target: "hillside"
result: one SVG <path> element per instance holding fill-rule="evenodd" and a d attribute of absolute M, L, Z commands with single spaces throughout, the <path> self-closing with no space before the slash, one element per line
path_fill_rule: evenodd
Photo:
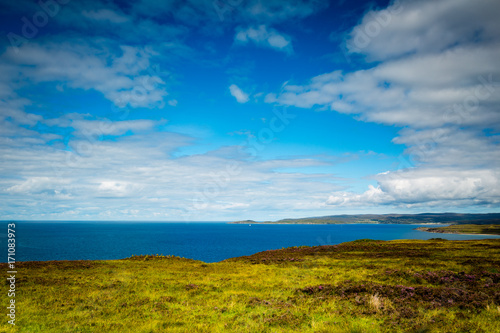
<path fill-rule="evenodd" d="M 268 251 L 211 264 L 172 256 L 135 256 L 124 260 L 25 262 L 17 263 L 16 294 L 16 328 L 11 327 L 4 319 L 0 327 L 1 332 L 244 332 L 450 332 L 500 332 L 500 240 L 450 241 L 435 239 L 427 241 L 381 241 L 361 240 L 332 246 L 298 247 Z M 7 304 L 7 293 L 1 293 L 0 302 Z M 6 263 L 0 269 L 7 271 Z"/>
<path fill-rule="evenodd" d="M 400 224 L 418 224 L 435 223 L 458 224 L 500 224 L 500 213 L 478 214 L 439 213 L 424 213 L 422 214 L 386 214 L 382 215 L 372 214 L 348 215 L 338 215 L 292 219 L 284 219 L 276 221 L 257 222 L 251 220 L 232 222 L 238 224 L 260 223 L 265 224 L 339 224 L 362 223 Z"/>

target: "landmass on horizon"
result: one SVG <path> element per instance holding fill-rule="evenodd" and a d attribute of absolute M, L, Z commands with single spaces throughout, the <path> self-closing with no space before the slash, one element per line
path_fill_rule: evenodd
<path fill-rule="evenodd" d="M 336 215 L 316 217 L 296 218 L 294 219 L 290 218 L 273 221 L 267 221 L 259 222 L 252 220 L 247 220 L 228 222 L 232 224 L 335 224 L 376 223 L 385 224 L 500 224 L 500 213 L 487 213 L 483 214 L 461 213 L 422 213 L 420 214 L 367 214 L 345 215 Z"/>
<path fill-rule="evenodd" d="M 432 228 L 426 227 L 421 227 L 414 229 L 420 231 L 436 233 L 453 234 L 460 234 L 483 235 L 500 235 L 500 224 L 461 224 L 457 225 L 451 225 L 443 227 Z"/>

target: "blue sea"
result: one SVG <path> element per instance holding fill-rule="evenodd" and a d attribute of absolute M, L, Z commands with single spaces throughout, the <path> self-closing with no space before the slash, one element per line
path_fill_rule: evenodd
<path fill-rule="evenodd" d="M 418 231 L 413 229 L 422 225 L 360 224 L 328 225 L 288 225 L 228 224 L 224 222 L 169 223 L 133 222 L 16 222 L 16 261 L 79 260 L 98 260 L 127 258 L 133 255 L 152 254 L 174 255 L 209 262 L 217 262 L 228 258 L 252 254 L 265 250 L 304 245 L 312 246 L 337 244 L 358 239 L 367 238 L 381 240 L 410 239 L 426 239 L 438 237 L 454 240 L 497 238 L 499 236 L 486 236 L 437 234 Z M 7 253 L 7 222 L 1 221 L 0 242 Z M 3 255 L 1 262 L 7 262 L 7 255 Z"/>

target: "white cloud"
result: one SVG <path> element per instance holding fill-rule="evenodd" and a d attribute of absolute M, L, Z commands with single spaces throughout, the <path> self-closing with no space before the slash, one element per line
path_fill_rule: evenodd
<path fill-rule="evenodd" d="M 468 206 L 473 205 L 494 207 L 500 205 L 500 173 L 493 170 L 456 170 L 448 169 L 413 169 L 396 172 L 389 172 L 375 176 L 378 182 L 378 187 L 370 186 L 368 190 L 361 194 L 350 192 L 338 192 L 328 197 L 327 204 L 337 206 L 366 206 L 389 205 L 396 207 L 416 205 L 440 206 L 444 207 L 454 205 L 459 206 Z"/>
<path fill-rule="evenodd" d="M 155 60 L 168 67 L 176 57 L 192 58 L 199 55 L 182 39 L 194 31 L 208 35 L 243 25 L 248 28 L 247 42 L 285 52 L 292 52 L 291 38 L 270 28 L 271 24 L 305 17 L 326 6 L 324 1 L 295 0 L 291 2 L 250 0 L 242 2 L 238 8 L 226 2 L 231 12 L 224 12 L 222 20 L 212 1 L 189 0 L 160 3 L 156 1 L 140 1 L 125 7 L 103 1 L 71 2 L 64 6 L 64 13 L 50 18 L 50 30 L 40 29 L 39 34 L 16 48 L 7 47 L 0 56 L 0 171 L 0 215 L 5 219 L 126 219 L 131 216 L 138 219 L 201 220 L 239 219 L 243 211 L 262 217 L 274 211 L 282 214 L 324 207 L 324 197 L 332 190 L 331 175 L 281 171 L 288 167 L 305 168 L 324 165 L 324 162 L 304 158 L 260 161 L 237 147 L 226 147 L 204 153 L 188 155 L 185 151 L 200 150 L 193 146 L 212 134 L 204 127 L 203 135 L 187 126 L 177 125 L 178 134 L 165 130 L 164 121 L 143 120 L 138 112 L 131 114 L 129 120 L 107 120 L 99 98 L 95 100 L 96 109 L 80 110 L 80 98 L 87 98 L 89 92 L 97 93 L 118 106 L 161 108 L 164 101 L 174 107 L 178 101 L 168 94 L 164 74 L 172 75 L 172 81 L 182 76 L 157 70 Z M 20 17 L 38 11 L 37 3 L 28 7 L 12 3 Z M 235 85 L 230 88 L 231 94 L 241 103 L 249 101 L 249 95 Z M 52 91 L 65 97 L 54 105 Z M 235 162 L 239 171 L 227 176 Z M 147 110 L 145 117 L 160 118 Z M 24 93 L 33 100 L 29 100 L 16 95 Z M 38 98 L 46 93 L 51 99 Z M 79 97 L 70 100 L 76 91 Z"/>
<path fill-rule="evenodd" d="M 22 194 L 27 195 L 44 193 L 55 194 L 59 193 L 70 183 L 66 180 L 53 177 L 30 177 L 17 185 L 12 186 L 6 189 L 7 192 L 14 194 Z"/>
<path fill-rule="evenodd" d="M 319 209 L 328 209 L 323 200 L 336 185 L 332 185 L 333 175 L 297 171 L 291 172 L 284 170 L 324 166 L 330 163 L 322 159 L 308 158 L 297 158 L 262 160 L 254 159 L 246 147 L 232 146 L 200 154 L 185 155 L 176 158 L 176 152 L 195 143 L 192 137 L 159 130 L 150 120 L 109 121 L 85 115 L 72 114 L 56 118 L 38 120 L 41 124 L 60 129 L 75 129 L 73 136 L 55 137 L 61 143 L 49 145 L 43 136 L 35 142 L 28 139 L 37 137 L 40 133 L 33 129 L 23 137 L 23 125 L 4 120 L 0 124 L 12 126 L 12 131 L 0 131 L 0 168 L 4 176 L 0 180 L 0 209 L 3 218 L 32 219 L 48 218 L 57 219 L 82 219 L 203 220 L 219 220 L 240 218 L 242 214 L 264 218 L 275 212 L 288 215 L 298 211 L 303 216 Z M 113 138 L 99 137 L 99 132 L 118 136 Z M 130 130 L 130 135 L 119 136 Z M 135 216 L 131 211 L 139 211 Z"/>
<path fill-rule="evenodd" d="M 78 119 L 71 122 L 71 126 L 76 130 L 76 134 L 82 136 L 96 136 L 98 137 L 102 135 L 120 135 L 124 134 L 128 131 L 140 131 L 151 130 L 156 125 L 165 122 L 157 122 L 149 120 L 139 120 L 117 121 L 112 121 L 84 120 Z M 56 122 L 50 122 L 53 124 Z"/>
<path fill-rule="evenodd" d="M 28 77 L 32 83 L 53 82 L 66 82 L 66 85 L 73 88 L 92 89 L 102 93 L 108 99 L 118 106 L 122 107 L 128 105 L 135 107 L 162 107 L 164 103 L 163 99 L 167 94 L 164 81 L 152 68 L 151 59 L 153 55 L 149 49 L 126 46 L 121 46 L 116 54 L 106 53 L 91 45 L 81 41 L 40 44 L 30 43 L 19 47 L 17 52 L 11 47 L 0 57 L 11 66 L 15 66 L 18 70 L 17 77 L 8 77 L 11 81 L 27 83 L 19 78 Z"/>
<path fill-rule="evenodd" d="M 167 83 L 152 65 L 158 56 L 167 61 L 166 54 L 186 55 L 194 52 L 180 39 L 195 28 L 204 29 L 206 34 L 219 33 L 238 24 L 234 43 L 255 45 L 289 53 L 293 52 L 291 37 L 270 28 L 281 22 L 302 19 L 327 6 L 325 1 L 252 0 L 240 2 L 219 2 L 226 6 L 215 10 L 213 2 L 197 0 L 160 2 L 144 0 L 136 2 L 126 15 L 110 3 L 85 11 L 78 1 L 69 3 L 64 14 L 52 19 L 77 37 L 79 28 L 85 32 L 85 38 L 68 37 L 70 33 L 47 37 L 44 33 L 19 48 L 18 54 L 10 47 L 0 58 L 0 171 L 0 211 L 3 218 L 94 218 L 183 219 L 230 219 L 236 216 L 305 215 L 339 207 L 354 207 L 361 209 L 367 205 L 461 207 L 476 205 L 499 208 L 498 135 L 500 127 L 499 108 L 500 53 L 498 3 L 493 1 L 468 2 L 463 0 L 409 1 L 367 14 L 346 41 L 348 50 L 378 61 L 372 68 L 349 73 L 334 71 L 320 75 L 301 85 L 286 84 L 280 93 L 267 95 L 266 102 L 307 108 L 330 109 L 362 120 L 404 127 L 393 142 L 406 146 L 405 156 L 410 156 L 413 168 L 372 176 L 377 183 L 361 193 L 353 193 L 333 183 L 336 175 L 285 170 L 322 167 L 331 163 L 319 158 L 254 159 L 236 146 L 198 154 L 178 154 L 201 138 L 191 129 L 176 130 L 189 136 L 166 132 L 162 122 L 146 120 L 111 121 L 87 114 L 44 117 L 26 111 L 31 103 L 35 109 L 41 104 L 15 95 L 21 88 L 38 85 L 44 90 L 49 82 L 60 92 L 69 93 L 67 88 L 97 91 L 118 106 L 159 108 L 166 100 L 174 107 L 178 102 L 167 94 Z M 249 95 L 232 84 L 229 91 L 241 104 L 249 101 Z M 367 45 L 356 45 L 361 30 L 369 38 Z M 106 32 L 107 39 L 102 37 L 102 27 L 109 27 L 110 21 L 115 29 Z M 381 21 L 388 11 L 391 15 L 387 24 Z M 124 45 L 151 45 L 142 47 Z"/>
<path fill-rule="evenodd" d="M 19 124 L 24 124 L 33 126 L 34 125 L 43 118 L 41 116 L 25 112 L 15 107 L 23 106 L 18 103 L 15 103 L 20 101 L 18 100 L 13 103 L 8 103 L 5 101 L 0 101 L 0 107 L 2 111 L 0 114 L 0 119 L 4 119 L 9 118 L 15 122 Z"/>
<path fill-rule="evenodd" d="M 250 27 L 246 29 L 239 29 L 235 37 L 235 42 L 239 44 L 246 44 L 251 41 L 252 42 L 259 46 L 271 48 L 288 53 L 289 54 L 293 52 L 293 50 L 290 37 L 280 33 L 273 29 L 268 29 L 265 25 L 261 25 L 257 27 Z"/>
<path fill-rule="evenodd" d="M 267 97 L 266 101 L 306 108 L 317 106 L 327 106 L 338 112 L 359 114 L 364 120 L 393 125 L 421 127 L 436 127 L 446 125 L 491 125 L 500 126 L 496 109 L 500 103 L 498 91 L 500 87 L 500 69 L 497 65 L 500 54 L 500 44 L 495 43 L 473 48 L 463 48 L 458 51 L 449 50 L 439 54 L 420 56 L 411 56 L 398 60 L 385 62 L 371 69 L 344 74 L 336 71 L 313 78 L 306 86 L 286 85 L 278 96 L 272 94 Z"/>
<path fill-rule="evenodd" d="M 497 13 L 500 12 L 500 2 L 493 0 L 468 1 L 464 0 L 442 0 L 438 1 L 418 0 L 396 0 L 387 9 L 371 11 L 364 16 L 360 24 L 353 29 L 347 42 L 347 48 L 352 52 L 365 54 L 375 60 L 381 60 L 413 53 L 419 54 L 440 52 L 457 44 L 473 45 L 479 40 L 487 41 L 491 39 L 496 39 L 500 34 L 500 24 Z"/>
<path fill-rule="evenodd" d="M 245 103 L 249 101 L 249 95 L 242 91 L 239 87 L 234 84 L 233 84 L 229 86 L 229 89 L 232 96 L 235 97 L 238 103 Z"/>
<path fill-rule="evenodd" d="M 385 205 L 406 205 L 423 207 L 437 205 L 468 207 L 475 205 L 498 207 L 500 202 L 498 166 L 500 162 L 498 134 L 486 135 L 488 129 L 493 133 L 500 132 L 500 118 L 497 113 L 500 108 L 500 24 L 493 13 L 499 12 L 499 2 L 486 0 L 477 2 L 443 0 L 439 1 L 418 0 L 396 3 L 384 10 L 367 13 L 358 27 L 354 29 L 347 42 L 349 51 L 361 53 L 374 60 L 383 60 L 370 68 L 347 73 L 335 71 L 314 77 L 306 85 L 285 84 L 279 94 L 268 94 L 265 102 L 307 108 L 329 109 L 340 113 L 351 114 L 361 120 L 404 127 L 392 142 L 407 146 L 398 169 L 411 168 L 404 171 L 393 170 L 373 177 L 379 185 L 371 186 L 365 193 L 339 192 L 330 195 L 327 204 L 342 206 Z M 361 32 L 367 34 L 369 43 L 360 48 Z"/>
<path fill-rule="evenodd" d="M 132 193 L 138 190 L 133 186 L 127 182 L 113 181 L 102 181 L 98 187 L 97 190 L 96 196 L 113 197 L 123 197 L 134 194 Z"/>

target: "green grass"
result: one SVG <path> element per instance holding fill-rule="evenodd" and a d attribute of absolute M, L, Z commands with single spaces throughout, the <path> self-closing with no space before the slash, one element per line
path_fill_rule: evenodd
<path fill-rule="evenodd" d="M 290 332 L 500 332 L 500 240 L 450 241 L 435 239 L 427 241 L 377 241 L 363 240 L 332 246 L 290 248 L 263 252 L 210 264 L 176 257 L 155 256 L 138 256 L 122 260 L 100 261 L 62 261 L 17 263 L 16 300 L 16 328 L 11 328 L 5 317 L 0 327 L 1 332 Z M 2 292 L 1 303 L 7 304 L 7 292 Z M 2 264 L 2 270 L 7 271 L 6 264 Z"/>
<path fill-rule="evenodd" d="M 452 225 L 444 227 L 428 228 L 422 227 L 417 229 L 424 231 L 439 233 L 446 233 L 469 234 L 487 234 L 500 235 L 500 224 L 477 225 L 479 224 L 464 224 L 462 225 Z"/>

